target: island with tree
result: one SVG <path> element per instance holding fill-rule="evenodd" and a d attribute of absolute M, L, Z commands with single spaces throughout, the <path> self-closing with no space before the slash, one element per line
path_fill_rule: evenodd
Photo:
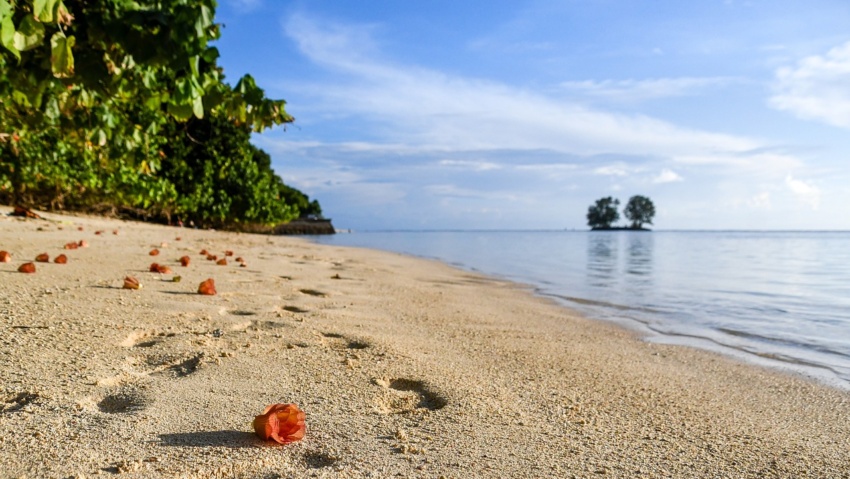
<path fill-rule="evenodd" d="M 589 207 L 586 217 L 591 230 L 626 230 L 649 231 L 649 229 L 644 227 L 645 224 L 652 224 L 652 220 L 655 214 L 655 207 L 651 200 L 645 196 L 637 195 L 630 198 L 623 211 L 624 216 L 631 222 L 628 226 L 613 226 L 620 219 L 619 206 L 621 201 L 610 196 L 598 199 L 594 204 Z"/>

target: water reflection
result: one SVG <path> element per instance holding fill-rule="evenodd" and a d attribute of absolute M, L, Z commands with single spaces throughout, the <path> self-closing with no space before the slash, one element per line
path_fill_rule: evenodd
<path fill-rule="evenodd" d="M 588 240 L 587 269 L 589 283 L 595 287 L 609 288 L 617 275 L 617 269 L 619 246 L 618 241 L 619 235 L 608 232 L 590 232 Z"/>
<path fill-rule="evenodd" d="M 590 233 L 588 240 L 587 271 L 589 283 L 594 287 L 617 291 L 629 294 L 631 299 L 636 293 L 638 298 L 651 287 L 653 275 L 653 256 L 654 246 L 652 234 L 642 233 L 615 232 Z"/>
<path fill-rule="evenodd" d="M 631 275 L 648 276 L 652 273 L 652 269 L 653 239 L 651 234 L 643 233 L 628 234 L 628 242 L 627 273 Z"/>
<path fill-rule="evenodd" d="M 653 262 L 654 240 L 652 234 L 640 232 L 635 232 L 628 235 L 627 240 L 626 274 L 624 286 L 628 297 L 637 299 L 641 305 L 647 306 L 647 301 L 651 301 L 654 285 Z"/>

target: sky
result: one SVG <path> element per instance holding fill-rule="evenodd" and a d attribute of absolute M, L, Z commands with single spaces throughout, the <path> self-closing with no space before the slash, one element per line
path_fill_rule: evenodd
<path fill-rule="evenodd" d="M 286 182 L 318 200 L 336 227 L 356 230 L 457 229 L 586 229 L 586 209 L 599 198 L 612 196 L 624 204 L 634 195 L 648 196 L 657 207 L 653 226 L 661 229 L 850 230 L 850 3 L 845 0 L 495 0 L 345 1 L 219 0 L 216 19 L 225 26 L 216 44 L 227 80 L 233 84 L 249 72 L 270 98 L 284 99 L 295 123 L 255 135 L 252 141 L 271 155 L 274 169 Z"/>

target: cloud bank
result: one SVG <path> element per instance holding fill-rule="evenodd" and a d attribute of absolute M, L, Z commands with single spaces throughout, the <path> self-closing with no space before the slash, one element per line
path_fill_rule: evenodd
<path fill-rule="evenodd" d="M 408 145 L 441 150 L 521 150 L 544 149 L 568 154 L 589 156 L 612 153 L 653 156 L 680 157 L 699 155 L 706 161 L 730 164 L 767 145 L 756 139 L 683 127 L 647 116 L 612 113 L 549 97 L 539 93 L 486 80 L 452 76 L 440 72 L 380 59 L 368 27 L 353 27 L 322 24 L 303 15 L 295 15 L 284 24 L 287 35 L 298 43 L 301 52 L 313 61 L 348 77 L 346 82 L 316 86 L 311 93 L 320 97 L 327 110 L 379 124 L 386 136 L 381 141 L 400 141 Z M 682 80 L 630 86 L 656 92 L 722 83 L 727 79 Z"/>
<path fill-rule="evenodd" d="M 825 55 L 814 55 L 802 59 L 795 66 L 783 67 L 776 72 L 775 92 L 770 101 L 770 105 L 779 110 L 786 111 L 803 119 L 819 121 L 831 125 L 843 128 L 850 128 L 850 41 L 829 50 Z"/>
<path fill-rule="evenodd" d="M 539 89 L 425 67 L 386 57 L 380 42 L 383 32 L 381 24 L 346 24 L 297 13 L 283 19 L 283 32 L 309 64 L 326 74 L 300 82 L 287 81 L 283 88 L 299 95 L 300 126 L 308 138 L 279 140 L 265 134 L 261 146 L 288 158 L 285 179 L 321 198 L 327 210 L 358 211 L 348 214 L 349 221 L 373 224 L 384 219 L 395 226 L 404 220 L 409 227 L 485 227 L 499 225 L 509 217 L 514 227 L 541 227 L 563 211 L 584 211 L 592 199 L 614 193 L 621 196 L 644 194 L 673 206 L 661 210 L 681 226 L 712 227 L 684 220 L 695 211 L 714 212 L 711 216 L 725 221 L 730 216 L 717 211 L 723 208 L 757 211 L 791 209 L 800 204 L 810 211 L 819 207 L 823 193 L 805 173 L 805 162 L 790 148 L 757 137 L 689 127 L 646 114 L 629 114 L 586 104 L 563 96 L 563 89 L 607 99 L 633 98 L 643 100 L 699 95 L 706 90 L 732 87 L 748 82 L 732 77 L 683 77 L 642 80 L 591 80 Z M 782 77 L 797 78 L 808 61 L 803 60 Z M 571 225 L 580 227 L 584 220 L 580 213 Z M 743 216 L 739 224 L 751 226 L 750 218 Z"/>

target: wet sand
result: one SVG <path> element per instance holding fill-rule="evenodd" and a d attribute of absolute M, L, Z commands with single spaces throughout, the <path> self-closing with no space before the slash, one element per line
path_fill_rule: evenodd
<path fill-rule="evenodd" d="M 44 214 L 48 220 L 23 220 L 6 216 L 10 209 L 0 207 L 0 249 L 10 252 L 13 260 L 0 266 L 0 477 L 420 477 L 424 478 L 501 477 L 850 477 L 850 394 L 804 378 L 747 364 L 706 351 L 642 341 L 635 333 L 579 315 L 514 284 L 466 272 L 436 262 L 369 250 L 317 245 L 299 239 L 192 230 L 96 218 Z M 250 421 L 270 403 L 296 403 L 308 414 L 305 440 L 281 447 L 254 436 Z M 43 253 L 68 255 L 68 264 L 36 263 L 36 274 L 17 273 L 17 267 Z M 197 295 L 198 283 L 214 277 L 218 295 Z M 219 266 L 198 253 L 203 249 L 222 257 L 227 249 L 235 254 Z M 140 290 L 120 289 L 127 274 L 140 279 Z M 149 273 L 152 261 L 169 266 L 174 274 Z M 82 240 L 90 247 L 64 251 L 63 244 Z M 177 262 L 185 254 L 192 258 L 187 268 Z"/>

